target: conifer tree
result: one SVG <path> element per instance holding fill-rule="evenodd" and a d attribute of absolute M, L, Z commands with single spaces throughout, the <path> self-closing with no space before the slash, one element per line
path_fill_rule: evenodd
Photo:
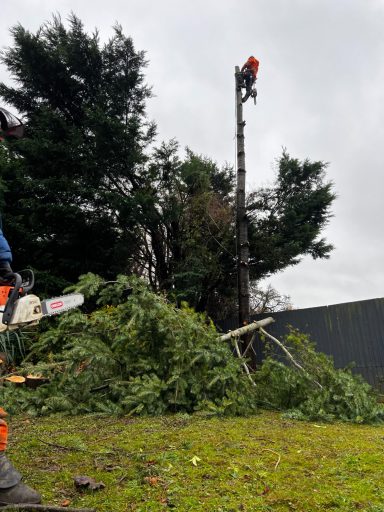
<path fill-rule="evenodd" d="M 177 143 L 171 142 L 155 152 L 147 182 L 149 193 L 141 207 L 145 250 L 141 254 L 142 266 L 146 268 L 154 288 L 164 290 L 171 294 L 179 301 L 186 300 L 199 311 L 207 311 L 215 320 L 234 315 L 236 308 L 236 273 L 234 172 L 228 165 L 220 169 L 216 163 L 189 150 L 184 160 L 177 159 Z M 247 205 L 249 224 L 250 264 L 250 278 L 254 284 L 267 277 L 290 266 L 295 265 L 307 254 L 315 258 L 328 258 L 333 248 L 321 235 L 331 216 L 331 206 L 336 196 L 331 182 L 326 179 L 326 164 L 320 161 L 300 160 L 291 157 L 285 150 L 277 162 L 275 180 L 270 186 L 256 190 L 249 195 Z"/>
<path fill-rule="evenodd" d="M 152 94 L 144 82 L 143 71 L 146 64 L 144 53 L 135 50 L 132 40 L 124 35 L 120 26 L 115 26 L 113 37 L 105 44 L 101 44 L 97 31 L 88 36 L 81 22 L 74 14 L 68 19 L 68 28 L 57 15 L 34 34 L 17 25 L 12 30 L 13 46 L 3 51 L 1 59 L 16 82 L 16 87 L 0 84 L 0 97 L 22 114 L 27 127 L 25 140 L 9 144 L 10 155 L 18 164 L 19 171 L 10 177 L 9 166 L 2 165 L 0 171 L 7 184 L 4 215 L 7 236 L 12 242 L 17 268 L 32 266 L 68 281 L 75 281 L 79 274 L 92 270 L 108 276 L 124 269 L 128 271 L 136 246 L 133 191 L 139 187 L 141 169 L 146 160 L 144 152 L 155 133 L 155 126 L 147 121 L 145 115 L 145 101 Z"/>

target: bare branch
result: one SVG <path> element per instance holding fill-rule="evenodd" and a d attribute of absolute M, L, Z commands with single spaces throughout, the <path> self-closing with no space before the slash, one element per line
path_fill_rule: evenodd
<path fill-rule="evenodd" d="M 284 345 L 276 338 L 267 332 L 261 327 L 260 328 L 260 332 L 262 333 L 276 343 L 285 354 L 292 363 L 295 366 L 304 373 L 321 389 L 323 389 L 323 386 L 317 381 L 313 379 L 312 378 L 304 368 L 294 359 L 292 355 Z"/>
<path fill-rule="evenodd" d="M 243 361 L 242 366 L 243 366 L 246 373 L 253 386 L 257 386 L 256 385 L 252 378 L 248 367 L 245 361 Z M 237 354 L 240 359 L 242 358 L 238 344 L 238 340 L 236 337 L 234 340 L 234 343 Z"/>

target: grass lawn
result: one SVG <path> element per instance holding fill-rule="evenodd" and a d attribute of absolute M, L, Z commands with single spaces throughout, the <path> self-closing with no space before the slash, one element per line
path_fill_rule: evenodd
<path fill-rule="evenodd" d="M 115 418 L 94 416 L 30 419 L 14 418 L 10 420 L 11 433 L 8 456 L 24 474 L 26 482 L 41 492 L 45 503 L 59 504 L 68 499 L 73 507 L 95 507 L 98 512 L 129 511 L 265 511 L 384 511 L 384 428 L 379 426 L 304 423 L 285 419 L 278 413 L 264 412 L 250 418 L 211 418 L 183 415 L 152 418 Z M 81 492 L 74 487 L 73 478 L 79 475 L 86 475 L 104 483 L 105 489 Z"/>

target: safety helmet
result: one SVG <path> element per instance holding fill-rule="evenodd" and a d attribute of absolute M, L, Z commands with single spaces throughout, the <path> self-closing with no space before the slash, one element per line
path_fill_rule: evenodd
<path fill-rule="evenodd" d="M 6 136 L 16 138 L 21 138 L 24 133 L 24 127 L 22 122 L 15 116 L 0 106 L 0 132 Z"/>

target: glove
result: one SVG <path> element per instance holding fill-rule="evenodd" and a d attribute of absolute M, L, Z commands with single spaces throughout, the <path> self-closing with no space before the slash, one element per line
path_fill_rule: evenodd
<path fill-rule="evenodd" d="M 13 275 L 13 272 L 9 262 L 3 262 L 5 261 L 1 262 L 0 263 L 0 278 L 5 281 L 9 280 Z"/>

